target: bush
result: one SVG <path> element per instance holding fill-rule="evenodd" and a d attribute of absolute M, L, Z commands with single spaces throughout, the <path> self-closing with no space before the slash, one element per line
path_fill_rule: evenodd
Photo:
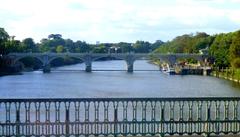
<path fill-rule="evenodd" d="M 231 62 L 232 67 L 236 68 L 240 68 L 240 58 L 236 58 L 232 60 L 234 61 Z"/>

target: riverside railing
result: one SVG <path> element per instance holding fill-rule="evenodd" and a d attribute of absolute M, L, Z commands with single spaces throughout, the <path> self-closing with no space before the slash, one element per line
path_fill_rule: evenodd
<path fill-rule="evenodd" d="M 197 134 L 201 135 L 222 134 L 240 134 L 240 97 L 225 97 L 223 98 L 75 98 L 53 99 L 0 99 L 0 136 L 102 136 L 125 136 L 130 135 L 135 136 L 139 135 L 143 136 L 148 135 L 153 136 L 178 135 L 182 135 L 186 134 L 190 135 Z"/>

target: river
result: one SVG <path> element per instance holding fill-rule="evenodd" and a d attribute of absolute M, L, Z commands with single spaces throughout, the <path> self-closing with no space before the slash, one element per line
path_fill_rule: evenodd
<path fill-rule="evenodd" d="M 125 71 L 94 71 L 90 73 L 83 72 L 85 65 L 83 64 L 77 64 L 75 65 L 67 66 L 56 68 L 52 68 L 52 72 L 48 74 L 44 74 L 40 71 L 28 72 L 24 72 L 23 75 L 15 75 L 0 77 L 0 98 L 58 98 L 77 97 L 81 98 L 88 97 L 210 97 L 240 96 L 240 87 L 237 85 L 229 81 L 209 76 L 204 76 L 188 75 L 184 76 L 176 75 L 168 75 L 158 71 L 136 71 L 132 73 L 128 73 Z M 93 62 L 93 70 L 110 69 L 121 70 L 125 70 L 125 62 L 121 60 L 115 61 L 103 61 Z M 158 70 L 158 67 L 155 66 L 144 61 L 136 61 L 134 65 L 134 70 Z"/>

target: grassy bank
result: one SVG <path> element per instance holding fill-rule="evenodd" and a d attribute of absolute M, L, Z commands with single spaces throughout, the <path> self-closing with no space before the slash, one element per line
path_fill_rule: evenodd
<path fill-rule="evenodd" d="M 232 81 L 239 83 L 240 83 L 240 69 L 226 68 L 228 69 L 217 69 L 215 68 L 212 73 L 212 76 L 219 77 L 217 78 L 222 78 Z"/>

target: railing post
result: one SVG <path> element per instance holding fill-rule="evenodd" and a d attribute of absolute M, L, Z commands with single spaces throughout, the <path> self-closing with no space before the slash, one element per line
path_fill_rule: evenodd
<path fill-rule="evenodd" d="M 197 121 L 199 122 L 198 125 L 198 131 L 197 129 L 199 136 L 201 134 L 202 130 L 202 123 L 201 125 L 202 119 L 202 101 L 198 101 L 197 106 Z"/>
<path fill-rule="evenodd" d="M 234 122 L 234 132 L 232 133 L 237 134 L 238 132 L 238 121 L 237 123 L 238 119 L 238 101 L 234 101 L 233 103 L 235 104 L 233 104 L 234 108 L 233 118 Z"/>
<path fill-rule="evenodd" d="M 164 129 L 165 115 L 165 111 L 164 113 L 165 109 L 165 102 L 161 102 L 161 137 L 164 137 L 165 135 Z"/>
<path fill-rule="evenodd" d="M 118 116 L 118 112 L 117 108 L 114 108 L 114 137 L 117 137 L 117 128 Z"/>
<path fill-rule="evenodd" d="M 210 131 L 211 127 L 210 127 L 211 113 L 211 102 L 207 102 L 207 137 L 210 137 Z"/>
<path fill-rule="evenodd" d="M 181 122 L 181 124 L 179 124 L 179 135 L 183 135 L 183 131 L 184 133 L 183 129 L 184 125 L 183 127 L 183 118 L 184 114 L 183 109 L 184 105 L 184 101 L 180 101 L 179 104 L 180 111 L 179 114 L 180 112 L 179 117 L 179 122 Z"/>
<path fill-rule="evenodd" d="M 230 102 L 226 101 L 224 103 L 224 120 L 227 121 L 229 120 L 229 103 Z M 229 127 L 228 123 L 224 122 L 224 134 L 227 134 L 229 129 Z"/>
<path fill-rule="evenodd" d="M 123 100 L 122 104 L 123 102 L 123 123 L 124 121 L 123 128 L 123 136 L 127 136 L 127 115 L 128 111 L 127 110 L 128 106 L 128 102 L 124 102 Z"/>
<path fill-rule="evenodd" d="M 170 135 L 173 135 L 174 133 L 174 122 L 173 124 L 174 118 L 174 108 L 175 102 L 173 101 L 168 102 L 170 103 L 170 121 L 171 121 L 169 125 L 170 129 L 169 133 L 170 131 Z"/>
<path fill-rule="evenodd" d="M 16 135 L 17 137 L 20 136 L 20 112 L 19 108 L 20 104 L 18 103 L 14 104 L 16 105 Z"/>
<path fill-rule="evenodd" d="M 69 106 L 68 105 L 70 104 L 66 104 L 65 109 L 66 109 L 65 113 L 67 114 L 65 114 L 66 118 L 65 116 L 66 130 L 65 128 L 66 132 L 65 130 L 66 133 L 66 136 L 69 136 L 69 121 L 70 123 L 69 116 Z"/>

